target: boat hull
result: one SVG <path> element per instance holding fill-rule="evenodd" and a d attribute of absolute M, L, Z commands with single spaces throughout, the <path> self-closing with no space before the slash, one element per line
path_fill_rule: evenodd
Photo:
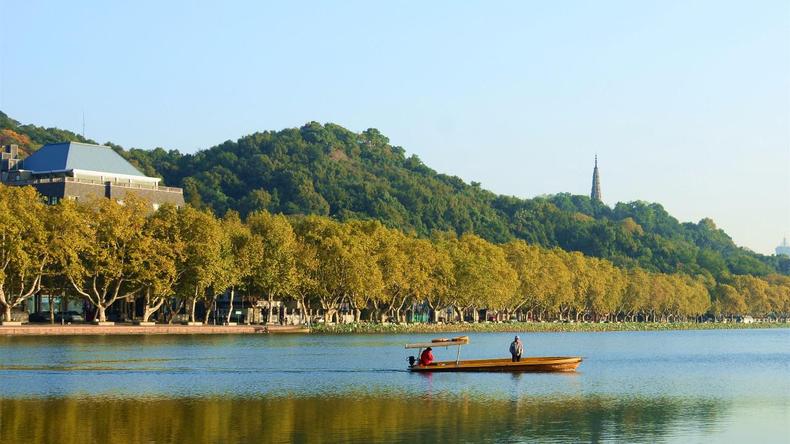
<path fill-rule="evenodd" d="M 571 372 L 575 371 L 582 361 L 582 357 L 526 357 L 517 362 L 513 362 L 509 359 L 461 360 L 457 363 L 453 361 L 443 361 L 432 363 L 428 366 L 416 365 L 408 369 L 413 372 Z"/>

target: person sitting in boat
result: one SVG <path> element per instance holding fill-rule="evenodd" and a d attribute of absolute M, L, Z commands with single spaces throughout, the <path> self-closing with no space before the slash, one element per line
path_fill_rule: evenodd
<path fill-rule="evenodd" d="M 519 362 L 521 358 L 523 351 L 523 344 L 520 340 L 519 336 L 515 336 L 514 341 L 510 345 L 510 352 L 512 356 L 512 362 Z"/>
<path fill-rule="evenodd" d="M 433 362 L 434 358 L 431 347 L 428 347 L 421 353 L 420 357 L 419 364 L 423 366 L 425 366 L 429 365 Z"/>

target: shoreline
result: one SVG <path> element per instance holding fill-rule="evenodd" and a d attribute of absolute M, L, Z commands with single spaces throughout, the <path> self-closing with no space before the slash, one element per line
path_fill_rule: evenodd
<path fill-rule="evenodd" d="M 89 324 L 69 325 L 53 325 L 49 324 L 35 325 L 26 324 L 21 326 L 0 326 L 0 337 L 5 336 L 80 336 L 103 335 L 216 335 L 283 334 L 306 333 L 310 331 L 303 326 L 257 325 L 170 325 L 166 324 L 147 326 L 142 326 L 126 324 L 110 325 L 93 325 Z"/>
<path fill-rule="evenodd" d="M 604 332 L 659 331 L 698 330 L 721 330 L 781 328 L 790 328 L 790 322 L 730 323 L 695 323 L 689 322 L 667 323 L 639 323 L 635 322 L 617 323 L 592 323 L 515 322 L 511 323 L 475 323 L 439 324 L 337 324 L 333 325 L 315 324 L 311 328 L 311 333 L 320 334 L 393 334 L 418 333 L 422 334 L 433 333 L 465 333 L 469 332 L 482 333 L 490 332 L 533 333 L 550 332 L 554 333 L 571 332 Z"/>
<path fill-rule="evenodd" d="M 82 336 L 115 335 L 239 335 L 262 334 L 319 334 L 334 335 L 357 334 L 407 334 L 458 333 L 509 333 L 618 332 L 699 330 L 721 330 L 783 328 L 790 328 L 790 322 L 730 323 L 590 323 L 515 322 L 511 323 L 467 323 L 445 324 L 392 324 L 358 323 L 326 325 L 322 324 L 314 324 L 309 328 L 304 326 L 258 325 L 170 325 L 166 324 L 149 326 L 122 324 L 105 326 L 87 324 L 69 325 L 34 324 L 0 326 L 0 337 L 31 336 Z"/>

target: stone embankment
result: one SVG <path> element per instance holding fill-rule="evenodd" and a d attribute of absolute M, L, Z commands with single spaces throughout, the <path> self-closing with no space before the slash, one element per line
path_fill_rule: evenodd
<path fill-rule="evenodd" d="M 74 335 L 179 335 L 230 334 L 306 333 L 310 330 L 302 326 L 258 325 L 164 325 L 143 326 L 126 324 L 110 325 L 73 324 L 69 325 L 27 325 L 0 326 L 0 336 L 51 336 Z"/>

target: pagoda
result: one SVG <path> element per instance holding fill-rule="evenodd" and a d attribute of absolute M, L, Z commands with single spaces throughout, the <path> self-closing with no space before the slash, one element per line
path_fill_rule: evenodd
<path fill-rule="evenodd" d="M 600 180 L 599 172 L 597 162 L 597 154 L 595 157 L 595 162 L 592 181 L 591 198 L 594 202 L 595 201 L 601 202 L 602 200 Z"/>

